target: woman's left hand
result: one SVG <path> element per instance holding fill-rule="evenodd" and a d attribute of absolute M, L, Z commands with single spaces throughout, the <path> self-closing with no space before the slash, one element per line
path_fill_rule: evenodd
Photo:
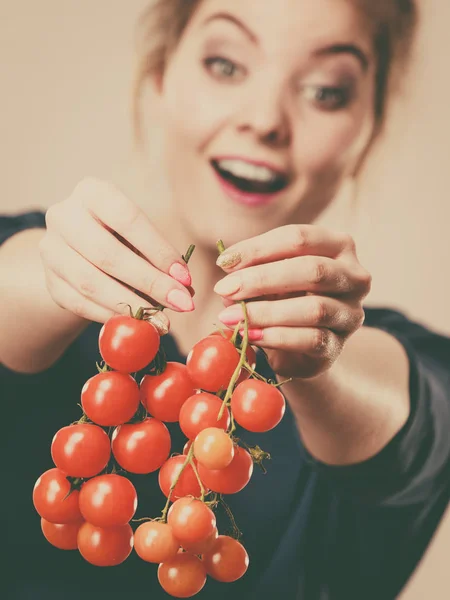
<path fill-rule="evenodd" d="M 363 300 L 370 291 L 371 277 L 358 261 L 352 236 L 312 225 L 287 225 L 235 244 L 219 257 L 218 264 L 229 274 L 217 283 L 215 290 L 222 297 L 227 308 L 218 316 L 225 325 L 233 327 L 243 319 L 242 305 L 236 303 L 243 300 L 247 302 L 250 342 L 266 350 L 270 364 L 275 373 L 283 377 L 303 378 L 315 376 L 330 368 L 339 356 L 346 341 L 364 322 Z"/>

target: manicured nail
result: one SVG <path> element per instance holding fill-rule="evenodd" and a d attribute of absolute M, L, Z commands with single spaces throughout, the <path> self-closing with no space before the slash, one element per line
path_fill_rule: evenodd
<path fill-rule="evenodd" d="M 177 262 L 172 264 L 169 270 L 170 276 L 179 282 L 186 286 L 190 286 L 192 282 L 191 276 L 186 266 Z"/>
<path fill-rule="evenodd" d="M 232 268 L 238 265 L 242 259 L 241 253 L 230 251 L 232 252 L 225 251 L 217 258 L 216 263 L 220 268 Z"/>
<path fill-rule="evenodd" d="M 262 329 L 249 329 L 248 332 L 248 338 L 250 342 L 254 342 L 262 340 L 264 333 Z M 244 329 L 242 329 L 238 332 L 243 336 L 244 334 Z"/>
<path fill-rule="evenodd" d="M 182 311 L 192 311 L 194 308 L 194 304 L 190 295 L 186 292 L 176 289 L 172 289 L 167 296 L 167 301 L 176 309 Z"/>
<path fill-rule="evenodd" d="M 160 314 L 156 313 L 156 314 L 149 316 L 148 320 L 155 326 L 158 331 L 159 335 L 162 336 L 168 334 L 169 330 L 169 328 L 167 322 L 165 322 L 164 318 L 161 317 Z"/>
<path fill-rule="evenodd" d="M 215 285 L 214 290 L 216 293 L 222 296 L 229 296 L 234 294 L 240 290 L 241 285 L 239 277 L 231 275 L 233 276 L 228 276 L 221 280 Z"/>
<path fill-rule="evenodd" d="M 218 316 L 219 320 L 223 323 L 227 325 L 235 325 L 240 322 L 244 320 L 243 310 L 240 304 L 235 304 L 231 306 L 220 312 Z"/>

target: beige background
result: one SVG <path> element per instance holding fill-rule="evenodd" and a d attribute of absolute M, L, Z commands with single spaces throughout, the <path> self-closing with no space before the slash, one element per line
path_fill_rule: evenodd
<path fill-rule="evenodd" d="M 138 13 L 146 4 L 146 0 L 15 0 L 11 2 L 0 0 L 0 133 L 0 213 L 10 213 L 33 207 L 45 207 L 65 197 L 81 176 L 92 175 L 109 178 L 120 185 L 140 203 L 148 192 L 144 182 L 151 178 L 159 188 L 157 165 L 148 163 L 146 173 L 141 174 L 142 162 L 133 154 L 129 113 L 133 58 L 133 29 Z M 380 145 L 360 189 L 357 214 L 352 213 L 345 196 L 325 218 L 325 223 L 350 230 L 357 239 L 361 261 L 375 276 L 371 303 L 398 307 L 433 327 L 450 333 L 449 291 L 449 249 L 450 198 L 448 180 L 450 169 L 448 97 L 450 93 L 449 38 L 450 4 L 447 0 L 426 0 L 416 58 L 410 80 L 394 111 L 386 138 Z M 442 600 L 450 598 L 450 578 L 446 564 L 450 542 L 450 523 L 441 528 L 431 549 L 404 596 L 404 600 Z"/>

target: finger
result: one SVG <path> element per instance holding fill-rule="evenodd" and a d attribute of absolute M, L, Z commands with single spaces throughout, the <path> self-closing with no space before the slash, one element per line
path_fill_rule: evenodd
<path fill-rule="evenodd" d="M 55 303 L 62 308 L 86 320 L 100 323 L 104 323 L 117 313 L 95 303 L 78 292 L 67 282 L 53 273 L 46 275 L 47 282 L 47 286 Z"/>
<path fill-rule="evenodd" d="M 291 224 L 270 231 L 238 243 L 228 248 L 217 260 L 217 265 L 229 272 L 250 266 L 292 258 L 299 256 L 314 255 L 332 258 L 336 257 L 348 247 L 354 245 L 352 238 L 347 234 L 312 225 L 303 225 Z"/>
<path fill-rule="evenodd" d="M 129 304 L 135 313 L 139 307 L 152 308 L 152 304 L 143 299 L 123 285 L 104 273 L 64 243 L 62 239 L 55 235 L 49 234 L 41 245 L 41 253 L 48 268 L 59 278 L 66 282 L 82 297 L 116 314 L 121 314 L 124 310 L 123 304 Z"/>
<path fill-rule="evenodd" d="M 220 295 L 236 301 L 245 299 L 274 294 L 282 295 L 297 292 L 330 293 L 335 294 L 358 294 L 363 295 L 370 284 L 370 275 L 358 264 L 350 266 L 347 262 L 334 260 L 326 257 L 310 256 L 292 258 L 285 261 L 254 266 L 229 274 L 215 285 L 214 291 Z"/>
<path fill-rule="evenodd" d="M 324 328 L 270 327 L 262 330 L 256 329 L 249 330 L 249 342 L 262 348 L 282 350 L 306 355 L 317 359 L 328 360 L 334 360 L 338 355 L 342 348 L 344 340 L 337 334 L 328 329 Z"/>
<path fill-rule="evenodd" d="M 73 222 L 78 223 L 76 228 L 71 225 L 66 218 L 60 225 L 60 232 L 67 244 L 98 269 L 148 296 L 152 297 L 159 303 L 180 312 L 193 310 L 194 306 L 191 296 L 185 287 L 166 274 L 162 272 L 121 243 L 87 212 L 77 205 L 72 208 L 73 214 Z M 78 235 L 80 231 L 84 232 L 82 236 Z"/>
<path fill-rule="evenodd" d="M 361 326 L 364 320 L 364 312 L 360 304 L 352 307 L 337 299 L 324 296 L 311 296 L 271 301 L 250 302 L 246 304 L 249 326 L 250 328 L 264 329 L 270 327 L 313 327 L 328 328 L 338 332 L 346 333 L 354 331 Z M 234 304 L 219 314 L 220 321 L 229 327 L 233 327 L 244 320 L 244 312 L 241 304 Z"/>
<path fill-rule="evenodd" d="M 110 183 L 94 179 L 90 179 L 80 183 L 85 208 L 111 230 L 120 236 L 127 246 L 137 250 L 139 254 L 159 270 L 173 277 L 185 286 L 192 285 L 191 277 L 187 266 L 181 255 L 154 226 L 148 217 L 141 209 L 116 187 Z"/>

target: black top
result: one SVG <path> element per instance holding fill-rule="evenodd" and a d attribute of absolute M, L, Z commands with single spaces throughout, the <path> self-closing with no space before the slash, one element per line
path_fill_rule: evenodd
<path fill-rule="evenodd" d="M 392 310 L 366 309 L 366 326 L 383 329 L 397 338 L 405 347 L 410 361 L 411 414 L 405 426 L 377 456 L 359 465 L 348 467 L 330 467 L 313 460 L 302 446 L 289 408 L 280 426 L 265 434 L 242 433 L 242 438 L 252 446 L 257 443 L 272 455 L 266 476 L 256 467 L 251 482 L 241 493 L 227 497 L 241 531 L 250 557 L 249 571 L 239 582 L 221 585 L 209 579 L 198 599 L 236 598 L 241 599 L 281 598 L 285 600 L 382 600 L 395 598 L 420 559 L 443 514 L 449 500 L 450 406 L 450 339 L 430 331 Z M 79 417 L 80 390 L 87 379 L 97 372 L 99 324 L 91 324 L 50 370 L 34 375 L 18 374 L 0 366 L 0 385 L 2 400 L 2 527 L 3 547 L 8 555 L 9 590 L 7 600 L 78 600 L 140 598 L 156 600 L 168 597 L 157 584 L 156 567 L 140 560 L 134 552 L 124 564 L 110 569 L 92 567 L 76 552 L 59 551 L 46 542 L 40 531 L 40 520 L 32 505 L 32 488 L 39 475 L 52 466 L 49 446 L 55 431 Z M 156 474 L 132 477 L 139 494 L 138 516 L 158 516 L 165 500 L 158 487 Z M 36 212 L 0 218 L 0 243 L 21 229 L 45 226 L 43 213 Z M 170 335 L 161 338 L 169 360 L 184 361 Z M 180 452 L 185 439 L 176 424 L 170 426 L 173 441 L 172 452 Z M 229 528 L 226 518 L 218 514 L 219 531 L 223 533 Z M 260 355 L 257 368 L 268 377 L 270 371 Z"/>

